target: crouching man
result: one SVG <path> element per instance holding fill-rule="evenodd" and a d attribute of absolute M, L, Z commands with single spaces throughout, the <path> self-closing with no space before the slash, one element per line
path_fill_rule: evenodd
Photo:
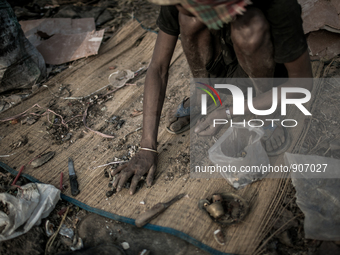
<path fill-rule="evenodd" d="M 278 105 L 281 97 L 280 89 L 284 87 L 292 87 L 291 78 L 312 78 L 312 74 L 305 36 L 302 27 L 301 8 L 296 0 L 235 0 L 149 0 L 162 6 L 157 23 L 160 29 L 157 38 L 152 59 L 145 79 L 143 114 L 143 132 L 140 151 L 126 164 L 117 168 L 112 174 L 117 175 L 113 185 L 119 192 L 127 180 L 133 176 L 130 188 L 130 195 L 134 194 L 137 184 L 144 174 L 148 173 L 146 182 L 149 187 L 152 183 L 157 165 L 157 137 L 159 122 L 167 85 L 170 62 L 179 35 L 181 35 L 181 43 L 194 79 L 195 78 L 250 78 L 255 91 L 253 102 L 254 109 L 265 110 L 272 106 L 272 82 L 259 82 L 258 78 L 287 77 L 287 81 L 278 86 Z M 278 155 L 289 148 L 289 140 L 284 129 L 280 124 L 272 125 L 272 122 L 265 121 L 264 127 L 265 133 L 263 140 L 268 155 Z M 169 116 L 167 129 L 170 133 L 178 134 L 187 130 L 190 126 L 190 100 L 197 100 L 199 96 L 184 100 Z M 211 119 L 230 119 L 234 117 L 232 108 L 217 108 L 207 119 L 198 122 L 195 128 L 195 132 L 200 135 L 213 135 L 218 131 L 218 127 L 213 127 Z M 307 81 L 298 86 L 311 91 L 312 83 Z M 288 98 L 299 98 L 302 94 L 296 93 L 290 93 Z M 275 119 L 276 112 L 271 115 L 262 119 Z M 250 112 L 245 102 L 245 114 Z"/>

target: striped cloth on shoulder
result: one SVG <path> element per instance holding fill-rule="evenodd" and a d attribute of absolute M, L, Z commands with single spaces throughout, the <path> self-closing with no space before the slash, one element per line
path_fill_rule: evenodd
<path fill-rule="evenodd" d="M 223 27 L 223 24 L 228 23 L 235 19 L 237 15 L 242 15 L 246 11 L 245 7 L 250 4 L 251 4 L 251 0 L 182 0 L 181 3 L 182 6 L 189 11 L 199 19 L 205 24 L 206 24 L 209 29 L 213 29 L 218 30 Z"/>

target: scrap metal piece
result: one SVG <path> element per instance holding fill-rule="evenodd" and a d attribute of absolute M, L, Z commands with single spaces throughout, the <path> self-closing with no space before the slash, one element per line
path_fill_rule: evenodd
<path fill-rule="evenodd" d="M 178 195 L 168 202 L 166 203 L 159 203 L 155 205 L 149 210 L 144 213 L 143 213 L 137 217 L 136 221 L 135 219 L 135 224 L 137 227 L 141 227 L 145 225 L 164 211 L 170 206 L 185 196 L 185 194 L 182 194 Z"/>
<path fill-rule="evenodd" d="M 198 208 L 202 210 L 215 222 L 216 222 L 222 226 L 226 226 L 242 222 L 242 221 L 249 212 L 249 205 L 247 201 L 241 197 L 233 193 L 225 192 L 224 193 L 214 194 L 211 198 L 199 200 Z M 219 217 L 220 213 L 219 205 L 216 204 L 220 202 L 225 213 Z M 222 201 L 217 201 L 219 197 L 215 195 L 219 195 L 222 197 Z M 211 204 L 212 200 L 217 202 Z"/>
<path fill-rule="evenodd" d="M 210 205 L 206 206 L 207 213 L 208 211 L 210 215 L 216 219 L 217 219 L 223 216 L 225 212 L 224 213 L 223 204 L 222 206 L 221 201 L 216 201 L 218 202 L 213 203 Z"/>
<path fill-rule="evenodd" d="M 36 168 L 44 164 L 54 157 L 55 153 L 54 151 L 49 151 L 51 152 L 48 152 L 44 154 L 40 157 L 36 159 L 31 162 L 31 166 L 33 166 L 33 168 Z"/>

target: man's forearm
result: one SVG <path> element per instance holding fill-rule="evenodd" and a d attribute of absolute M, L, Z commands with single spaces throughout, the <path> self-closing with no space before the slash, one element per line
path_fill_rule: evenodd
<path fill-rule="evenodd" d="M 143 116 L 143 133 L 142 137 L 141 146 L 144 147 L 155 149 L 157 148 L 157 140 L 158 128 L 162 109 L 164 101 L 167 83 L 168 76 L 168 72 L 166 71 L 163 73 L 159 70 L 150 66 L 146 78 L 144 90 Z"/>

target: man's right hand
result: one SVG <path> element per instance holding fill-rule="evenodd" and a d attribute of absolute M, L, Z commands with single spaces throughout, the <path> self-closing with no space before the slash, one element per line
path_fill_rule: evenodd
<path fill-rule="evenodd" d="M 156 147 L 159 122 L 164 101 L 167 84 L 169 66 L 177 41 L 178 37 L 167 34 L 163 31 L 159 31 L 156 42 L 152 59 L 148 69 L 145 81 L 144 90 L 143 117 L 143 130 L 141 146 L 152 149 Z M 148 173 L 146 181 L 147 186 L 151 186 L 156 169 L 158 156 L 155 152 L 143 150 L 140 150 L 129 162 L 112 171 L 112 176 L 115 176 L 115 180 L 112 186 L 119 192 L 130 177 L 133 176 L 130 188 L 130 194 L 133 195 L 136 189 L 138 183 L 146 173 Z"/>
<path fill-rule="evenodd" d="M 115 176 L 115 179 L 113 183 L 113 187 L 119 192 L 130 177 L 133 176 L 130 187 L 129 192 L 132 196 L 135 192 L 138 182 L 143 179 L 143 176 L 147 173 L 146 183 L 149 188 L 151 186 L 154 178 L 154 174 L 156 171 L 158 155 L 157 153 L 149 151 L 140 150 L 129 162 L 123 165 L 112 171 L 112 176 Z"/>

